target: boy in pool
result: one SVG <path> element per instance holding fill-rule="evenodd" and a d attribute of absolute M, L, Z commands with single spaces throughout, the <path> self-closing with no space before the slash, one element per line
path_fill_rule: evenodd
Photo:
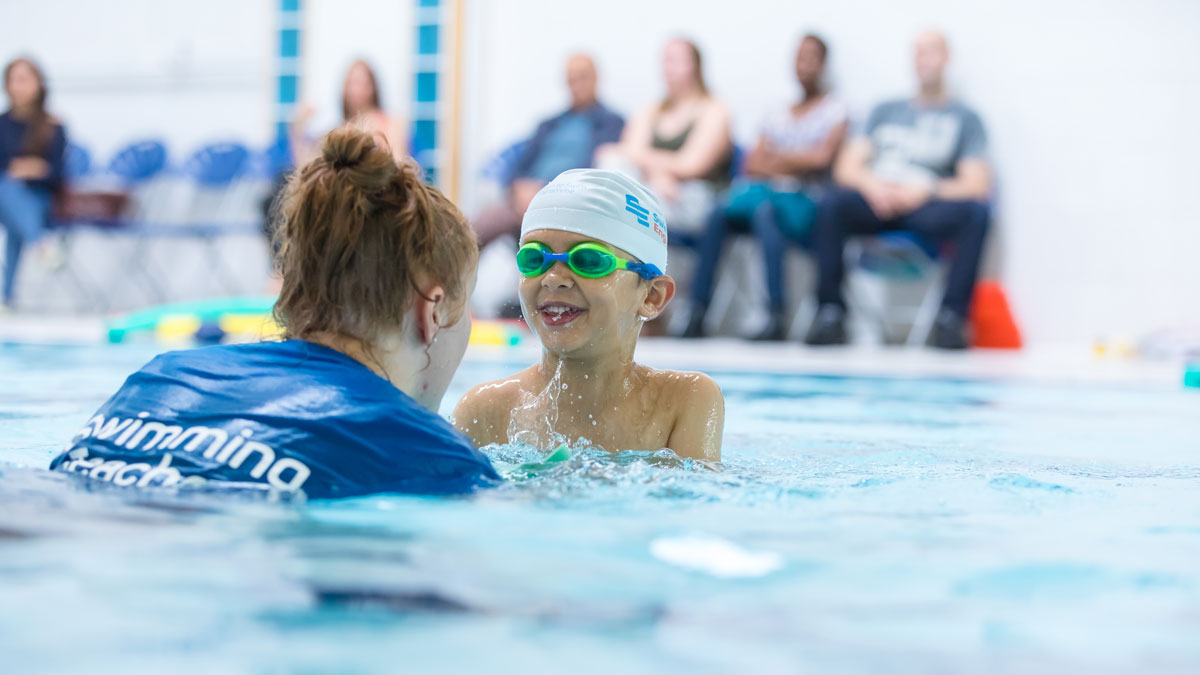
<path fill-rule="evenodd" d="M 535 195 L 523 219 L 517 263 L 522 275 L 520 296 L 524 317 L 543 345 L 542 361 L 508 378 L 476 386 L 461 399 L 454 414 L 455 424 L 479 446 L 520 442 L 542 448 L 580 439 L 612 451 L 672 449 L 679 456 L 719 461 L 725 407 L 721 391 L 711 378 L 701 373 L 656 370 L 632 361 L 642 324 L 660 315 L 675 294 L 675 282 L 667 274 L 667 227 L 656 199 L 646 188 L 619 172 L 585 169 L 564 172 Z"/>

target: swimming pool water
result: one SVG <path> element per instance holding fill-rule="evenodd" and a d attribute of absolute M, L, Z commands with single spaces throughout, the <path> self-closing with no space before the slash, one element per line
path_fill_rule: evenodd
<path fill-rule="evenodd" d="M 467 500 L 382 496 L 333 502 L 281 503 L 217 494 L 136 493 L 89 485 L 40 470 L 123 378 L 154 354 L 146 347 L 63 347 L 0 345 L 0 648 L 5 672 L 600 672 L 783 673 L 806 672 L 1196 672 L 1200 665 L 1200 394 L 1182 390 L 991 381 L 713 373 L 728 397 L 724 462 L 716 470 L 660 453 L 581 452 L 571 460 Z M 467 360 L 445 401 L 448 410 L 465 387 L 523 364 Z M 520 448 L 492 448 L 489 453 L 506 472 L 538 456 Z"/>

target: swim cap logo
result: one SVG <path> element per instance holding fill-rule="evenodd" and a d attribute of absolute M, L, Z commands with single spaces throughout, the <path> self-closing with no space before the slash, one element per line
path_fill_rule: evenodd
<path fill-rule="evenodd" d="M 636 197 L 631 194 L 626 194 L 626 201 L 627 205 L 625 210 L 635 215 L 638 223 L 645 227 L 649 228 L 650 224 L 648 219 L 650 214 L 649 210 L 641 205 Z"/>

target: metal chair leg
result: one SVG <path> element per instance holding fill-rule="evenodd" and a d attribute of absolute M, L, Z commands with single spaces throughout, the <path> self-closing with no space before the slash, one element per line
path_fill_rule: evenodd
<path fill-rule="evenodd" d="M 907 346 L 922 346 L 928 341 L 940 306 L 941 298 L 945 291 L 945 282 L 946 272 L 944 266 L 936 264 L 936 271 L 929 283 L 921 303 L 916 312 L 906 340 Z"/>

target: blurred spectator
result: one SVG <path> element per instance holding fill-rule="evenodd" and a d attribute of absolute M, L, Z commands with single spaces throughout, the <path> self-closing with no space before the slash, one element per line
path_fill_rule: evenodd
<path fill-rule="evenodd" d="M 379 89 L 374 71 L 365 61 L 359 60 L 352 63 L 346 74 L 342 92 L 342 122 L 360 124 L 386 141 L 394 156 L 399 159 L 409 155 L 408 136 L 402 119 L 389 117 L 381 107 Z M 308 104 L 302 104 L 288 130 L 295 166 L 302 166 L 314 157 L 317 149 L 316 139 L 308 135 L 306 128 L 314 115 L 314 108 Z"/>
<path fill-rule="evenodd" d="M 4 86 L 10 108 L 0 116 L 0 213 L 0 221 L 6 233 L 6 245 L 3 290 L 3 309 L 11 309 L 14 300 L 16 277 L 21 256 L 26 246 L 35 246 L 38 257 L 51 266 L 61 263 L 61 254 L 43 235 L 47 226 L 54 194 L 61 187 L 66 143 L 64 129 L 46 110 L 47 89 L 44 77 L 39 68 L 30 59 L 20 58 L 9 63 L 4 70 Z"/>
<path fill-rule="evenodd" d="M 618 141 L 625 121 L 597 100 L 597 72 L 591 56 L 576 54 L 568 59 L 566 69 L 568 87 L 570 91 L 570 106 L 566 111 L 540 123 L 516 163 L 509 183 L 506 187 L 506 201 L 486 207 L 475 220 L 475 227 L 482 247 L 501 235 L 519 232 L 522 217 L 530 201 L 539 189 L 564 170 L 592 167 L 597 147 Z"/>
<path fill-rule="evenodd" d="M 823 79 L 828 50 L 826 43 L 818 36 L 809 34 L 802 39 L 796 53 L 795 72 L 802 90 L 802 98 L 766 118 L 756 145 L 746 159 L 744 170 L 747 176 L 736 180 L 725 199 L 710 215 L 700 247 L 700 258 L 692 288 L 692 311 L 684 337 L 703 336 L 703 325 L 727 231 L 752 228 L 762 247 L 769 299 L 769 322 L 755 340 L 783 340 L 786 336 L 783 266 L 787 240 L 806 241 L 816 215 L 816 202 L 829 179 L 831 165 L 845 137 L 847 122 L 847 107 L 824 88 Z"/>
<path fill-rule="evenodd" d="M 407 157 L 410 151 L 408 137 L 403 119 L 389 117 L 382 108 L 376 76 L 369 64 L 362 60 L 356 60 L 349 66 L 343 83 L 342 98 L 342 124 L 351 123 L 372 131 L 378 140 L 384 142 L 398 160 Z M 302 166 L 315 158 L 318 150 L 318 139 L 310 135 L 307 128 L 316 111 L 309 103 L 301 104 L 288 129 L 288 140 L 291 150 L 293 167 Z M 270 246 L 273 259 L 279 253 L 278 244 L 274 237 L 277 201 L 284 191 L 289 171 L 285 171 L 276 176 L 274 185 L 262 202 L 263 232 Z M 279 292 L 281 280 L 277 273 L 271 275 L 264 291 L 272 294 Z"/>
<path fill-rule="evenodd" d="M 662 201 L 669 229 L 677 231 L 699 228 L 712 209 L 718 192 L 728 184 L 733 157 L 730 114 L 726 106 L 711 96 L 703 76 L 701 53 L 695 43 L 682 39 L 672 39 L 664 47 L 662 68 L 668 94 L 662 101 L 646 107 L 630 120 L 618 145 L 601 148 L 597 163 L 605 168 L 623 171 L 649 185 Z"/>
<path fill-rule="evenodd" d="M 936 242 L 952 242 L 954 250 L 942 304 L 930 339 L 936 347 L 959 350 L 968 346 L 965 319 L 975 284 L 989 218 L 988 204 L 991 182 L 984 127 L 975 112 L 947 94 L 943 75 L 950 55 L 943 35 L 928 31 L 916 39 L 915 66 L 919 89 L 914 98 L 885 102 L 874 108 L 861 135 L 849 143 L 835 166 L 835 178 L 842 187 L 834 189 L 822 200 L 813 236 L 819 271 L 817 294 L 819 309 L 805 341 L 812 345 L 846 344 L 845 305 L 841 291 L 844 272 L 843 251 L 848 235 L 867 235 L 889 230 L 905 230 Z"/>

